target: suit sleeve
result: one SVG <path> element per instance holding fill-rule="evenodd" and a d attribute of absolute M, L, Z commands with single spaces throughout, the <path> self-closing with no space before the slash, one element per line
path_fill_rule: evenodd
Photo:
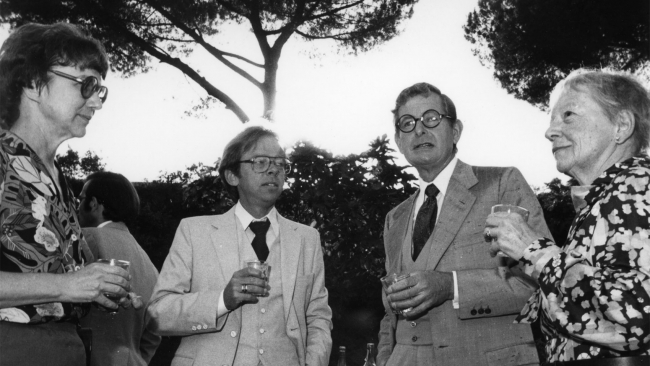
<path fill-rule="evenodd" d="M 213 332 L 222 328 L 228 316 L 216 318 L 219 295 L 222 288 L 192 292 L 193 256 L 193 246 L 204 243 L 192 243 L 192 227 L 190 222 L 183 220 L 180 224 L 169 252 L 157 281 L 148 309 L 151 320 L 151 330 L 160 335 L 193 335 L 202 333 Z"/>
<path fill-rule="evenodd" d="M 515 261 L 500 257 L 490 258 L 486 243 L 485 254 L 485 265 L 477 265 L 478 269 L 461 270 L 457 272 L 460 308 L 458 314 L 461 319 L 475 319 L 481 317 L 487 317 L 500 316 L 519 313 L 536 288 L 536 282 L 523 272 L 522 266 Z M 499 181 L 499 194 L 497 203 L 518 205 L 527 208 L 530 212 L 528 223 L 537 232 L 550 236 L 550 233 L 544 220 L 542 209 L 534 193 L 521 174 L 516 168 L 509 168 L 502 171 Z M 481 308 L 490 308 L 489 312 L 476 313 Z M 481 242 L 483 233 L 479 232 L 476 240 Z M 493 265 L 494 261 L 498 261 L 498 265 Z"/>
<path fill-rule="evenodd" d="M 382 366 L 386 364 L 392 352 L 394 345 L 394 336 L 391 321 L 391 317 L 394 317 L 391 310 L 388 305 L 384 291 L 382 289 L 382 300 L 385 310 L 385 314 L 380 323 L 379 340 L 378 344 L 377 365 Z M 387 233 L 389 229 L 389 220 L 390 212 L 386 218 L 384 228 L 384 241 L 387 236 Z M 388 256 L 386 256 L 385 266 L 388 273 L 390 265 Z M 386 243 L 383 244 L 386 248 Z M 387 252 L 387 247 L 385 251 Z"/>
<path fill-rule="evenodd" d="M 145 328 L 142 334 L 140 341 L 140 354 L 147 364 L 149 364 L 161 342 L 162 337 L 154 333 L 151 327 L 151 318 L 147 315 L 145 319 Z"/>
<path fill-rule="evenodd" d="M 306 366 L 324 366 L 328 365 L 332 344 L 331 332 L 332 326 L 331 320 L 332 316 L 331 310 L 328 304 L 328 294 L 325 284 L 325 279 L 323 253 L 320 242 L 319 234 L 316 230 L 313 241 L 316 247 L 313 251 L 313 266 L 314 280 L 309 302 L 306 311 L 307 335 L 306 362 Z"/>

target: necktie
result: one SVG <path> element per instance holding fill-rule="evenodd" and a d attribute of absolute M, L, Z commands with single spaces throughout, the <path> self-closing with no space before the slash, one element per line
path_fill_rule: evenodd
<path fill-rule="evenodd" d="M 438 188 L 433 184 L 431 184 L 426 187 L 425 193 L 427 197 L 425 201 L 419 210 L 416 218 L 413 235 L 413 248 L 412 259 L 415 261 L 423 248 L 434 229 L 437 212 L 437 202 L 436 197 L 439 192 Z"/>
<path fill-rule="evenodd" d="M 252 242 L 252 246 L 257 256 L 259 261 L 266 261 L 269 254 L 269 250 L 266 241 L 266 234 L 270 226 L 270 222 L 266 219 L 262 221 L 254 221 L 249 224 L 250 229 L 252 230 L 255 236 Z"/>

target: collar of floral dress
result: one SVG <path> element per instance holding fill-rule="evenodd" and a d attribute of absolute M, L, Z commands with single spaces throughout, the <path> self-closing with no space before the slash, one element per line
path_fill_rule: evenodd
<path fill-rule="evenodd" d="M 601 193 L 605 191 L 605 189 L 614 179 L 617 176 L 623 171 L 636 167 L 645 167 L 650 168 L 650 157 L 645 154 L 640 154 L 613 165 L 604 172 L 597 178 L 595 179 L 589 192 L 585 197 L 586 204 L 591 207 L 600 197 Z"/>

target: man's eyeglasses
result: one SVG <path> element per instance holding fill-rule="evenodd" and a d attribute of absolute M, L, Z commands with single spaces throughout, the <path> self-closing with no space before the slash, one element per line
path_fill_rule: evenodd
<path fill-rule="evenodd" d="M 288 158 L 282 157 L 257 156 L 249 160 L 243 160 L 238 163 L 248 163 L 252 164 L 252 168 L 254 172 L 258 173 L 262 173 L 266 172 L 270 167 L 272 161 L 275 166 L 281 167 L 287 175 L 291 170 L 291 164 Z"/>
<path fill-rule="evenodd" d="M 396 123 L 396 127 L 401 131 L 405 133 L 412 132 L 415 128 L 418 121 L 420 121 L 425 127 L 430 128 L 434 128 L 438 126 L 444 117 L 452 119 L 454 118 L 451 116 L 442 114 L 437 111 L 433 109 L 431 109 L 424 112 L 420 118 L 416 118 L 412 116 L 407 114 L 400 117 Z"/>
<path fill-rule="evenodd" d="M 81 94 L 84 99 L 88 99 L 95 93 L 97 93 L 102 103 L 105 103 L 106 99 L 107 99 L 108 89 L 106 86 L 99 86 L 99 80 L 94 76 L 88 76 L 83 79 L 59 71 L 53 70 L 49 70 L 54 74 L 67 79 L 74 81 L 81 84 Z"/>

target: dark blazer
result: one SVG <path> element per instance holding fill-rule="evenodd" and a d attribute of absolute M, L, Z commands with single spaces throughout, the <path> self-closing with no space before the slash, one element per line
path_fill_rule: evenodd
<path fill-rule="evenodd" d="M 116 315 L 111 315 L 93 306 L 90 313 L 81 321 L 83 327 L 91 327 L 93 334 L 93 346 L 91 354 L 91 366 L 147 365 L 153 356 L 162 338 L 151 332 L 145 306 L 138 310 L 130 309 L 120 309 Z M 158 272 L 146 254 L 122 222 L 113 222 L 101 228 L 83 228 L 82 231 L 95 258 L 116 259 L 127 260 L 131 262 L 129 270 L 132 277 L 131 285 L 134 292 L 141 297 L 146 306 L 151 296 L 157 278 Z"/>
<path fill-rule="evenodd" d="M 514 204 L 527 208 L 530 212 L 529 223 L 532 228 L 545 235 L 550 235 L 540 206 L 534 194 L 517 168 L 482 167 L 470 166 L 459 160 L 452 175 L 434 231 L 429 239 L 432 245 L 426 269 L 446 272 L 457 271 L 460 310 L 454 309 L 451 300 L 429 310 L 435 365 L 525 365 L 539 363 L 530 325 L 513 324 L 514 318 L 521 310 L 534 289 L 534 282 L 525 276 L 516 263 L 499 257 L 491 258 L 483 234 L 486 218 L 494 204 Z M 388 213 L 385 223 L 384 238 L 387 272 L 399 272 L 403 243 L 418 192 Z M 396 320 L 383 295 L 386 314 L 381 322 L 378 361 L 381 366 L 388 359 L 395 345 Z"/>

